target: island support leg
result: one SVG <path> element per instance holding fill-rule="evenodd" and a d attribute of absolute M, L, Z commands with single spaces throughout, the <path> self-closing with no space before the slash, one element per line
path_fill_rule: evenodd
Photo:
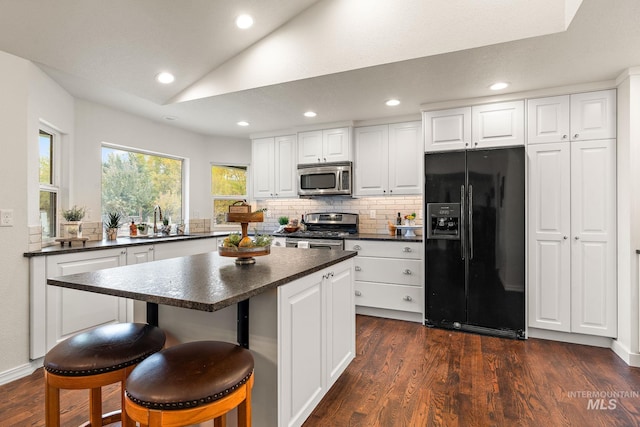
<path fill-rule="evenodd" d="M 245 348 L 249 349 L 249 299 L 241 301 L 237 305 L 237 341 L 239 345 Z"/>
<path fill-rule="evenodd" d="M 158 327 L 159 325 L 158 304 L 156 303 L 147 302 L 146 305 L 146 312 L 147 322 L 149 325 Z"/>

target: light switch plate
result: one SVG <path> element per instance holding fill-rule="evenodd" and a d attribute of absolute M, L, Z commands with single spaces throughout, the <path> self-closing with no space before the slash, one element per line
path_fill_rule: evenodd
<path fill-rule="evenodd" d="M 0 209 L 0 226 L 5 227 L 9 227 L 14 225 L 13 209 Z"/>
<path fill-rule="evenodd" d="M 376 217 L 376 211 L 372 209 L 371 211 L 370 209 L 369 218 L 371 219 L 375 219 Z"/>

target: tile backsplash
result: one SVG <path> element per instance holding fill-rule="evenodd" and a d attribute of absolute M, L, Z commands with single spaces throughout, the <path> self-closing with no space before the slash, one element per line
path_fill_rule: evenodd
<path fill-rule="evenodd" d="M 306 199 L 273 199 L 257 201 L 256 209 L 268 208 L 265 214 L 265 221 L 261 224 L 257 224 L 257 229 L 261 232 L 272 232 L 279 227 L 278 218 L 282 216 L 287 216 L 291 219 L 300 219 L 303 214 L 318 212 L 336 212 L 355 213 L 359 214 L 359 233 L 388 234 L 388 221 L 395 223 L 398 212 L 403 216 L 413 213 L 417 213 L 416 225 L 422 225 L 421 212 L 422 208 L 422 196 L 396 196 L 382 197 L 350 198 L 337 196 Z M 375 218 L 370 217 L 374 210 Z M 416 234 L 422 232 L 418 230 Z"/>

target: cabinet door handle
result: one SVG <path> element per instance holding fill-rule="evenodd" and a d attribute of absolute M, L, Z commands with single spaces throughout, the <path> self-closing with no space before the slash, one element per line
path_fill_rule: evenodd
<path fill-rule="evenodd" d="M 564 134 L 562 135 L 562 139 L 567 139 L 568 137 L 568 135 Z"/>
<path fill-rule="evenodd" d="M 126 250 L 123 250 L 119 253 L 122 255 L 126 255 L 127 251 L 126 253 Z"/>
<path fill-rule="evenodd" d="M 478 146 L 479 143 L 477 142 L 475 142 L 475 146 Z"/>
<path fill-rule="evenodd" d="M 147 250 L 151 251 L 154 251 L 154 248 L 152 247 Z"/>
<path fill-rule="evenodd" d="M 574 238 L 576 241 L 580 239 L 580 237 L 579 236 L 575 236 Z"/>
<path fill-rule="evenodd" d="M 412 297 L 407 295 L 407 297 L 406 295 L 403 299 L 406 301 L 410 301 L 409 302 L 413 300 Z"/>
<path fill-rule="evenodd" d="M 579 136 L 580 135 L 576 133 L 575 135 L 574 133 L 574 139 L 577 139 Z"/>
<path fill-rule="evenodd" d="M 354 245 L 353 248 L 355 250 L 360 250 L 363 248 L 359 245 Z"/>
<path fill-rule="evenodd" d="M 361 271 L 362 270 L 360 266 L 355 266 L 355 271 Z"/>
<path fill-rule="evenodd" d="M 323 158 L 324 162 L 328 161 L 326 159 L 326 158 Z"/>
<path fill-rule="evenodd" d="M 361 291 L 357 290 L 355 292 L 355 296 L 360 296 L 362 295 Z"/>
<path fill-rule="evenodd" d="M 403 252 L 408 253 L 408 252 L 412 252 L 412 249 L 409 247 L 404 247 L 403 250 Z"/>
<path fill-rule="evenodd" d="M 563 239 L 566 240 L 568 239 L 568 236 L 563 236 Z"/>
<path fill-rule="evenodd" d="M 403 272 L 403 274 L 407 275 L 411 275 L 412 273 L 413 272 L 409 269 L 405 269 Z"/>
<path fill-rule="evenodd" d="M 318 160 L 316 161 L 321 162 L 321 159 L 319 158 L 316 159 Z"/>

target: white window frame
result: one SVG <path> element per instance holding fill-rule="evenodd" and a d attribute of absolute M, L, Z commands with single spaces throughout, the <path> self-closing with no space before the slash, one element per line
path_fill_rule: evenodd
<path fill-rule="evenodd" d="M 233 223 L 229 224 L 217 224 L 215 221 L 214 203 L 216 199 L 221 200 L 231 200 L 235 201 L 240 200 L 249 200 L 249 195 L 250 191 L 249 184 L 251 182 L 250 175 L 250 165 L 245 163 L 221 162 L 211 162 L 209 170 L 211 176 L 211 170 L 214 166 L 227 167 L 239 167 L 246 168 L 246 181 L 245 185 L 246 189 L 246 194 L 242 195 L 215 195 L 212 188 L 210 188 L 211 204 L 212 229 L 224 231 L 228 230 L 234 231 L 240 229 L 240 224 Z M 210 185 L 212 185 L 212 178 L 210 175 Z"/>
<path fill-rule="evenodd" d="M 48 238 L 42 237 L 42 245 L 50 245 L 55 243 L 55 239 L 60 237 L 61 232 L 60 221 L 61 216 L 62 180 L 61 176 L 62 166 L 62 133 L 44 122 L 40 122 L 38 129 L 38 162 L 39 160 L 39 144 L 40 132 L 44 132 L 52 136 L 53 144 L 52 154 L 53 158 L 50 166 L 52 169 L 52 184 L 41 184 L 38 176 L 39 189 L 38 187 L 38 201 L 41 191 L 45 191 L 56 194 L 56 205 L 55 232 L 55 236 Z M 40 168 L 38 165 L 38 175 L 40 172 Z"/>

